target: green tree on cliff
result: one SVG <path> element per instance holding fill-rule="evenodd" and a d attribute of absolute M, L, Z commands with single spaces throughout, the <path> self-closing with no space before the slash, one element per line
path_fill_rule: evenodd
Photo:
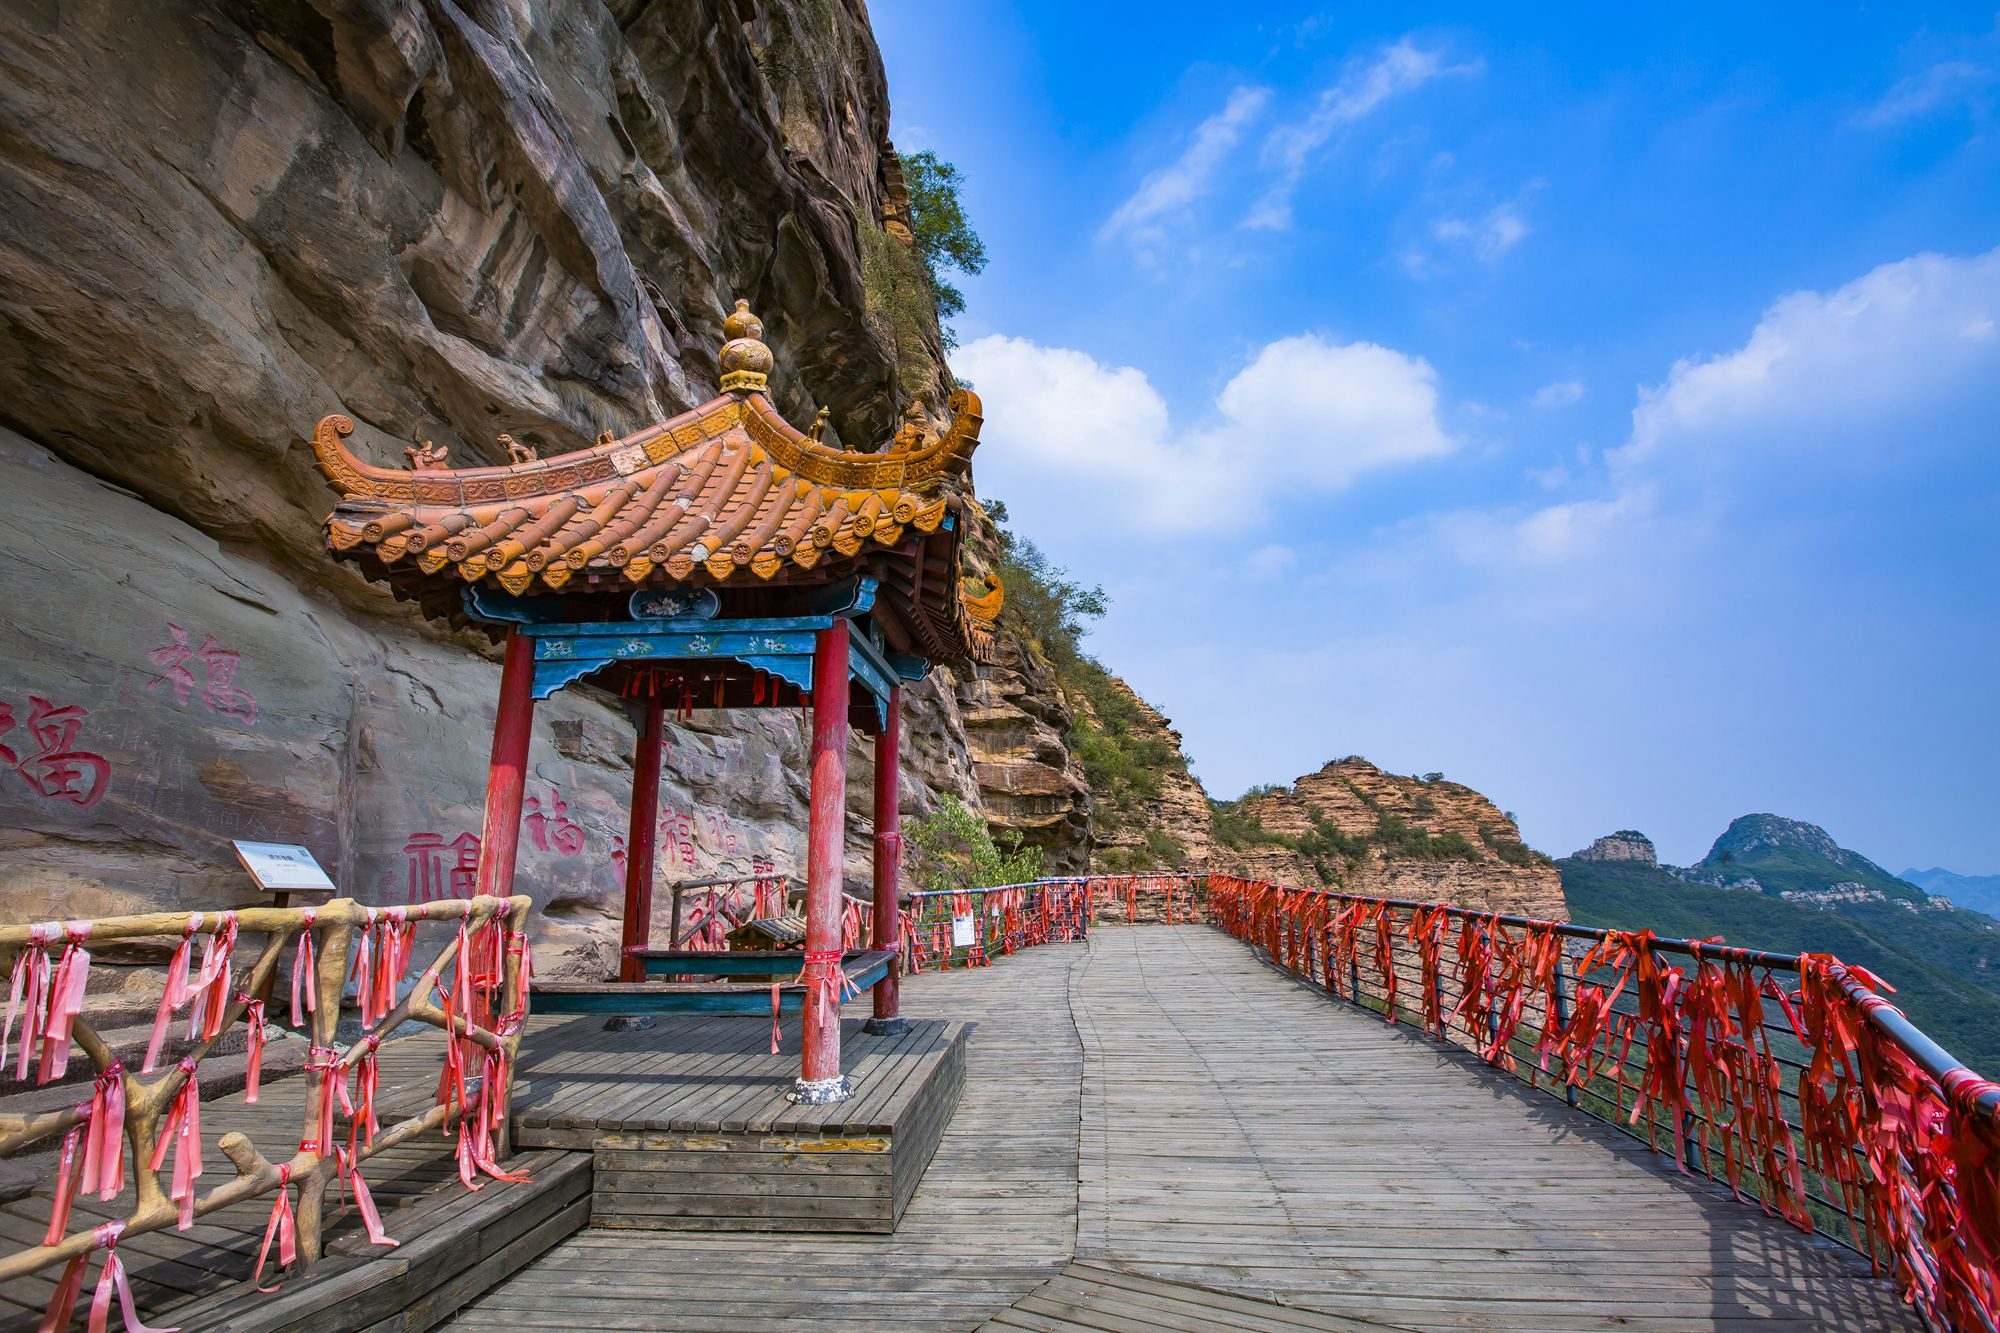
<path fill-rule="evenodd" d="M 957 344 L 946 323 L 965 309 L 963 293 L 943 275 L 950 270 L 976 276 L 988 262 L 983 242 L 971 227 L 959 192 L 964 176 L 954 164 L 940 160 L 933 151 L 899 154 L 910 202 L 909 224 L 930 283 L 940 330 L 948 349 Z"/>

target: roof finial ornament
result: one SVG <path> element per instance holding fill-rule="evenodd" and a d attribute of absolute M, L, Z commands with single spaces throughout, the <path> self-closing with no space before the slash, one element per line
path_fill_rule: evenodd
<path fill-rule="evenodd" d="M 411 471 L 427 471 L 442 470 L 447 461 L 448 447 L 435 445 L 429 440 L 423 440 L 420 446 L 406 447 L 403 452 L 409 463 Z"/>
<path fill-rule="evenodd" d="M 822 443 L 825 431 L 830 421 L 830 409 L 822 406 L 818 411 L 813 423 L 805 433 L 807 439 L 815 443 Z"/>
<path fill-rule="evenodd" d="M 521 443 L 509 434 L 504 433 L 497 436 L 497 441 L 506 448 L 511 464 L 520 464 L 537 460 L 538 456 L 536 448 Z"/>
<path fill-rule="evenodd" d="M 895 437 L 894 448 L 907 451 L 921 448 L 925 445 L 930 434 L 930 425 L 921 403 L 914 399 L 905 409 L 902 423 Z"/>
<path fill-rule="evenodd" d="M 748 300 L 738 299 L 732 314 L 725 319 L 723 327 L 728 340 L 719 353 L 720 387 L 725 392 L 764 392 L 774 360 L 771 351 L 761 340 L 764 331 L 762 323 L 750 310 Z"/>

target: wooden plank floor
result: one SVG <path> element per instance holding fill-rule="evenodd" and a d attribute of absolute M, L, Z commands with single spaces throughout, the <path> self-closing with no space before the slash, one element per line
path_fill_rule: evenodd
<path fill-rule="evenodd" d="M 1088 1264 L 1073 1264 L 980 1327 L 982 1331 L 1030 1330 L 1034 1333 L 1068 1333 L 1073 1330 L 1117 1330 L 1121 1333 L 1184 1333 L 1188 1330 L 1219 1330 L 1229 1333 L 1377 1333 L 1392 1326 L 1371 1320 L 1323 1314 Z"/>
<path fill-rule="evenodd" d="M 1404 1030 L 1335 1004 L 1260 963 L 1245 947 L 1208 927 L 1100 927 L 1088 946 L 1047 946 L 975 971 L 925 975 L 905 982 L 908 1012 L 975 1021 L 963 1103 L 897 1235 L 886 1237 L 579 1233 L 465 1312 L 468 1328 L 751 1329 L 796 1326 L 971 1329 L 1028 1297 L 1072 1260 L 1342 1317 L 1420 1329 L 1734 1329 L 1756 1324 L 1837 1330 L 1917 1327 L 1904 1306 L 1850 1253 L 1803 1235 L 1688 1179 L 1638 1143 Z"/>
<path fill-rule="evenodd" d="M 1207 926 L 1097 930 L 1071 996 L 1085 1051 L 1078 1257 L 1329 1312 L 1437 1329 L 1736 1328 L 1751 1324 L 1851 1330 L 1917 1327 L 1888 1286 L 1868 1280 L 1858 1257 L 1800 1233 L 1677 1173 L 1643 1145 L 1382 1019 L 1341 1006 L 1259 962 L 1249 949 Z"/>
<path fill-rule="evenodd" d="M 1068 1264 L 1075 1247 L 1077 1137 L 1082 1056 L 1069 1012 L 1070 974 L 1087 960 L 1082 945 L 1030 950 L 989 969 L 923 975 L 905 980 L 905 1014 L 975 1023 L 967 1054 L 967 1080 L 957 1111 L 895 1235 L 675 1233 L 590 1230 L 574 1236 L 460 1314 L 460 1326 L 479 1329 L 591 1329 L 758 1330 L 777 1327 L 970 1329 L 1031 1291 Z M 850 1057 L 875 1039 L 842 1033 Z"/>

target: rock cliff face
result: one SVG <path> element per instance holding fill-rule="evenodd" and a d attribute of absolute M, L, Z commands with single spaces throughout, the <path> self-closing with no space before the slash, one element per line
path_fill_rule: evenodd
<path fill-rule="evenodd" d="M 1568 917 L 1559 873 L 1549 859 L 1522 846 L 1517 826 L 1487 798 L 1463 784 L 1392 776 L 1356 756 L 1334 762 L 1286 787 L 1245 798 L 1225 819 L 1233 844 L 1217 854 L 1246 874 L 1311 886 L 1335 886 L 1361 894 L 1454 903 L 1493 911 L 1558 920 Z"/>
<path fill-rule="evenodd" d="M 1599 862 L 1626 862 L 1648 865 L 1658 865 L 1655 846 L 1645 834 L 1632 830 L 1622 830 L 1597 838 L 1588 847 L 1573 853 L 1574 859 Z"/>
<path fill-rule="evenodd" d="M 883 224 L 907 210 L 889 142 L 885 80 L 860 0 L 619 0 L 543 6 L 448 0 L 131 5 L 109 0 L 28 0 L 0 11 L 0 424 L 0 545 L 16 574 L 0 638 L 0 874 L 12 919 L 242 903 L 250 893 L 227 845 L 232 836 L 306 842 L 353 895 L 380 904 L 462 891 L 474 853 L 498 669 L 485 643 L 447 637 L 325 557 L 318 526 L 330 503 L 304 437 L 328 411 L 357 419 L 356 448 L 389 463 L 404 440 L 435 439 L 457 464 L 505 461 L 501 432 L 550 454 L 665 417 L 712 394 L 722 315 L 739 295 L 764 315 L 781 405 L 801 423 L 825 404 L 837 439 L 883 440 L 911 397 L 937 407 L 948 385 L 934 321 L 900 300 L 916 258 Z M 616 936 L 632 727 L 609 699 L 575 688 L 538 708 L 519 883 L 539 904 L 545 971 L 605 972 Z M 806 815 L 798 718 L 768 712 L 710 716 L 670 728 L 662 806 L 662 879 L 800 864 Z M 1047 683 L 1004 661 L 990 683 L 943 674 L 909 692 L 905 807 L 916 812 L 942 792 L 1023 819 L 1036 802 L 993 758 L 1049 739 L 997 718 L 997 699 L 1061 737 Z M 865 878 L 869 743 L 858 740 L 851 774 L 850 875 Z M 1066 814 L 1048 840 L 1076 857 L 1076 821 Z"/>

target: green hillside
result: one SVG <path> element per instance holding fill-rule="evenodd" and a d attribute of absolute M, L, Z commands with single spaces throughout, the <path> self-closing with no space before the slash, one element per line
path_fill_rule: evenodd
<path fill-rule="evenodd" d="M 1720 934 L 1732 944 L 1778 952 L 1827 952 L 1873 971 L 1898 989 L 1892 999 L 1930 1036 L 1957 1057 L 1989 1077 L 2000 1070 L 2000 941 L 1985 918 L 1966 913 L 1914 913 L 1892 903 L 1856 904 L 1837 912 L 1815 909 L 1752 892 L 1723 890 L 1687 883 L 1655 866 L 1629 862 L 1593 862 L 1571 858 L 1558 861 L 1573 920 L 1580 924 L 1623 929 L 1648 928 L 1661 935 L 1688 938 Z M 1982 971 L 1977 960 L 1993 955 L 1996 963 Z M 1860 879 L 1844 866 L 1838 878 Z M 1809 887 L 1825 887 L 1824 877 Z"/>
<path fill-rule="evenodd" d="M 1841 847 L 1818 826 L 1767 814 L 1755 814 L 1736 818 L 1693 870 L 1754 877 L 1773 896 L 1788 891 L 1817 891 L 1838 883 L 1857 883 L 1896 898 L 1922 903 L 1926 896 L 1921 888 L 1891 874 L 1863 855 Z"/>

